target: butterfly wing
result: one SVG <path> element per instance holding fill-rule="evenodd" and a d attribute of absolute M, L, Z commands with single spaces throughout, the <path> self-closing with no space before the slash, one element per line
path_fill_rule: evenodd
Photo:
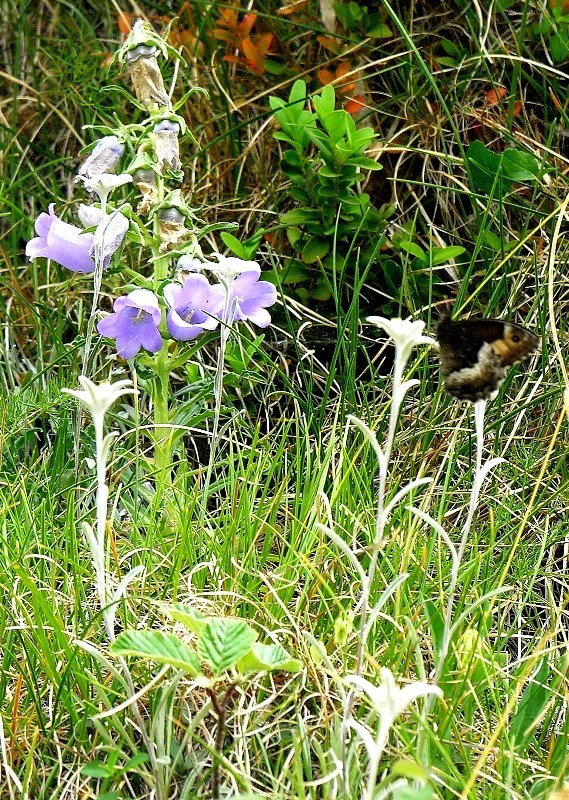
<path fill-rule="evenodd" d="M 506 373 L 508 367 L 535 351 L 539 345 L 539 337 L 528 329 L 516 324 L 495 319 L 454 321 L 447 317 L 440 321 L 437 331 L 437 337 L 440 347 L 441 371 L 447 391 L 460 399 L 472 401 L 488 398 L 497 390 Z"/>

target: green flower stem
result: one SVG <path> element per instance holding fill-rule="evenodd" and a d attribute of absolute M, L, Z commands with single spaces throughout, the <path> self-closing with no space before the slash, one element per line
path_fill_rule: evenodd
<path fill-rule="evenodd" d="M 170 358 L 167 341 L 155 357 L 155 372 L 153 397 L 154 401 L 154 463 L 156 472 L 155 477 L 156 485 L 166 489 L 172 485 L 172 433 L 170 429 L 169 397 Z M 157 295 L 160 287 L 168 278 L 169 266 L 169 259 L 158 252 L 158 244 L 159 240 L 156 220 L 155 229 L 155 242 L 153 250 L 155 268 L 154 275 L 154 290 Z"/>

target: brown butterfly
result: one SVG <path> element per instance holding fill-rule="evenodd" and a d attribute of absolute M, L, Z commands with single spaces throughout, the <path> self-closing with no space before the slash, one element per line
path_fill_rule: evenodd
<path fill-rule="evenodd" d="M 441 371 L 445 388 L 450 394 L 462 400 L 474 402 L 481 399 L 488 399 L 496 392 L 505 376 L 507 368 L 538 350 L 540 343 L 540 336 L 523 326 L 511 322 L 494 319 L 474 319 L 454 321 L 448 315 L 442 317 L 437 326 L 436 337 L 440 346 Z"/>

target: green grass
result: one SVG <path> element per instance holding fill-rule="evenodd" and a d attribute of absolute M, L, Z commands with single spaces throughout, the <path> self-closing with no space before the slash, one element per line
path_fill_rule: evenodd
<path fill-rule="evenodd" d="M 192 639 L 163 615 L 162 602 L 182 602 L 208 615 L 243 617 L 267 640 L 278 641 L 303 664 L 300 672 L 253 676 L 241 684 L 229 707 L 223 753 L 215 754 L 216 715 L 204 687 L 170 669 L 142 695 L 138 705 L 160 766 L 153 772 L 131 707 L 99 717 L 128 698 L 124 675 L 109 652 L 82 523 L 94 519 L 94 435 L 86 414 L 76 442 L 77 403 L 60 389 L 77 386 L 92 283 L 42 259 L 30 264 L 23 253 L 37 215 L 53 201 L 59 213 L 79 191 L 72 183 L 81 148 L 94 137 L 84 124 L 112 125 L 140 117 L 123 94 L 104 91 L 110 83 L 129 84 L 101 63 L 120 44 L 114 5 L 83 3 L 50 5 L 7 1 L 0 131 L 1 392 L 0 459 L 0 797 L 148 798 L 157 780 L 165 797 L 211 797 L 215 761 L 219 759 L 222 797 L 248 793 L 280 800 L 362 798 L 368 760 L 354 736 L 343 754 L 341 724 L 348 691 L 341 678 L 355 670 L 361 587 L 354 558 L 367 570 L 374 533 L 379 469 L 371 448 L 347 418 L 357 414 L 385 441 L 390 401 L 392 347 L 363 347 L 383 334 L 358 328 L 357 319 L 389 301 L 394 312 L 435 323 L 429 299 L 455 295 L 464 314 L 504 315 L 544 332 L 542 356 L 514 368 L 486 413 L 485 457 L 505 457 L 485 483 L 460 569 L 453 618 L 458 623 L 440 683 L 445 699 L 415 702 L 395 722 L 379 769 L 385 798 L 547 798 L 569 778 L 567 695 L 566 421 L 561 419 L 564 374 L 550 336 L 553 325 L 564 347 L 566 306 L 564 226 L 554 235 L 561 202 L 567 197 L 567 159 L 558 140 L 567 123 L 565 63 L 552 63 L 548 11 L 517 0 L 482 8 L 486 39 L 473 4 L 461 1 L 411 19 L 407 2 L 380 6 L 393 37 L 352 42 L 369 106 L 365 123 L 378 130 L 383 168 L 366 187 L 377 207 L 397 200 L 378 259 L 350 264 L 352 273 L 329 279 L 336 292 L 329 304 L 305 298 L 299 285 L 286 286 L 275 330 L 240 360 L 260 331 L 241 329 L 226 369 L 219 448 L 209 487 L 204 485 L 212 423 L 216 342 L 172 376 L 172 420 L 179 426 L 172 487 L 155 487 L 152 459 L 152 409 L 147 372 L 138 370 L 138 399 L 121 399 L 107 420 L 118 433 L 111 456 L 108 571 L 116 583 L 136 565 L 146 570 L 117 608 L 117 628 L 163 629 Z M 365 652 L 364 675 L 377 685 L 381 666 L 390 668 L 399 684 L 432 678 L 450 582 L 450 549 L 436 532 L 405 508 L 412 504 L 438 521 L 457 544 L 466 515 L 476 457 L 471 410 L 444 394 L 439 386 L 436 353 L 420 349 L 407 372 L 421 383 L 408 394 L 399 421 L 387 486 L 387 500 L 413 478 L 429 477 L 390 515 L 369 605 L 381 604 Z M 279 16 L 269 0 L 254 4 L 260 30 L 270 30 L 279 41 L 283 75 L 257 74 L 223 60 L 224 44 L 204 37 L 205 49 L 179 77 L 179 95 L 196 81 L 210 97 L 195 96 L 181 111 L 200 144 L 194 151 L 186 141 L 186 190 L 206 222 L 237 221 L 243 240 L 263 227 L 277 231 L 272 247 L 263 239 L 259 253 L 265 271 L 294 257 L 278 216 L 291 209 L 267 97 L 287 97 L 299 71 L 317 91 L 316 72 L 336 59 L 315 40 L 323 31 L 315 2 L 295 16 Z M 463 157 L 477 138 L 496 153 L 515 145 L 544 162 L 548 177 L 489 197 L 473 191 Z M 408 240 L 423 247 L 462 245 L 466 252 L 453 264 L 418 270 L 397 242 Z M 326 320 L 346 335 L 321 358 L 297 331 L 299 323 Z M 109 344 L 96 336 L 93 379 L 134 377 L 128 364 L 110 360 Z M 403 288 L 387 300 L 376 288 L 386 256 L 402 265 Z M 157 665 L 133 658 L 129 663 L 136 691 L 159 675 Z M 223 5 L 195 1 L 190 13 L 211 31 Z M 126 279 L 115 267 L 104 275 L 105 309 Z M 397 789 L 397 774 L 428 777 L 425 794 Z M 378 719 L 363 700 L 356 702 L 355 718 L 375 731 Z M 122 265 L 149 274 L 142 252 L 131 246 Z M 486 92 L 502 85 L 508 90 L 500 105 L 489 105 Z M 443 38 L 455 47 L 454 63 L 439 63 Z M 352 559 L 324 531 L 328 526 L 345 542 Z M 172 14 L 171 6 L 153 3 L 148 14 Z M 347 755 L 347 792 L 337 770 Z"/>

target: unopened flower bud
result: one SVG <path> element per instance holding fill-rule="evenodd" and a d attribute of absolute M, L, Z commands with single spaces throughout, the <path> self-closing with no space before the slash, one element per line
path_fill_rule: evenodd
<path fill-rule="evenodd" d="M 177 207 L 166 207 L 158 210 L 158 233 L 162 243 L 159 249 L 162 252 L 176 246 L 181 242 L 188 238 L 191 232 L 184 226 L 185 216 Z"/>
<path fill-rule="evenodd" d="M 173 207 L 163 208 L 158 212 L 158 216 L 161 221 L 180 224 L 184 222 L 185 218 L 184 214 L 180 212 L 179 208 Z"/>
<path fill-rule="evenodd" d="M 176 121 L 165 119 L 155 125 L 152 135 L 152 138 L 157 161 L 160 169 L 167 168 L 174 172 L 179 172 L 181 168 L 181 164 L 179 150 L 179 138 L 180 126 Z"/>
<path fill-rule="evenodd" d="M 130 65 L 129 73 L 137 99 L 144 105 L 147 110 L 153 111 L 158 106 L 170 108 L 170 99 L 166 91 L 155 53 L 148 55 L 140 54 Z M 125 56 L 125 61 L 128 57 L 128 52 Z M 137 50 L 144 46 L 140 46 Z"/>
<path fill-rule="evenodd" d="M 83 177 L 92 178 L 103 173 L 115 173 L 121 158 L 124 152 L 124 147 L 116 136 L 106 136 L 99 140 L 91 153 L 78 170 L 78 176 Z"/>
<path fill-rule="evenodd" d="M 130 65 L 136 62 L 140 57 L 147 57 L 156 56 L 158 51 L 157 47 L 148 45 L 141 44 L 127 51 L 124 56 L 124 60 Z"/>
<path fill-rule="evenodd" d="M 153 169 L 147 168 L 139 168 L 132 173 L 134 185 L 142 193 L 142 198 L 137 208 L 137 214 L 148 214 L 158 202 L 158 188 L 156 184 L 156 175 Z"/>
<path fill-rule="evenodd" d="M 156 175 L 152 169 L 141 169 L 136 170 L 132 173 L 134 185 L 139 188 L 139 184 L 143 184 L 156 185 Z"/>

